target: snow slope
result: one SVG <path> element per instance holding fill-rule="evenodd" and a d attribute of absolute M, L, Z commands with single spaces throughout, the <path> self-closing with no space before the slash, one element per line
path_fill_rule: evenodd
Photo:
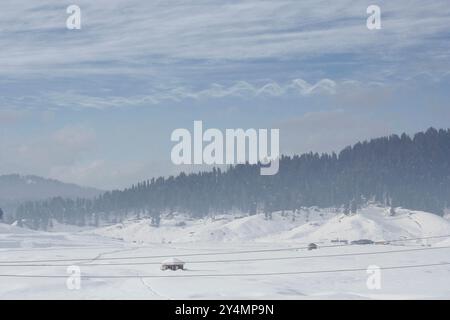
<path fill-rule="evenodd" d="M 436 235 L 445 235 L 450 234 L 450 221 L 430 213 L 397 208 L 395 216 L 390 216 L 387 208 L 371 205 L 362 209 L 356 214 L 348 216 L 328 210 L 313 208 L 303 209 L 295 214 L 291 212 L 277 212 L 273 214 L 271 220 L 266 220 L 263 214 L 243 217 L 223 216 L 218 219 L 189 220 L 180 216 L 176 216 L 169 219 L 162 219 L 160 227 L 153 227 L 147 219 L 136 221 L 131 221 L 91 231 L 95 234 L 138 243 L 150 243 L 209 242 L 240 242 L 244 241 L 261 242 L 291 242 L 295 243 L 324 242 L 329 242 L 333 240 L 344 240 L 351 241 L 361 239 L 370 239 L 374 241 L 380 241 L 407 238 L 418 238 Z"/>

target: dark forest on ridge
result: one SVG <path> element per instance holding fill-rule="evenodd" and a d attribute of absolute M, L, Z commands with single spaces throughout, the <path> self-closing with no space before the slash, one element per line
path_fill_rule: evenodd
<path fill-rule="evenodd" d="M 187 213 L 196 219 L 210 214 L 227 213 L 239 211 L 250 214 L 267 213 L 282 210 L 295 210 L 303 206 L 334 207 L 346 213 L 356 212 L 359 207 L 371 200 L 387 206 L 422 210 L 441 215 L 450 202 L 450 130 L 430 128 L 411 137 L 406 134 L 389 136 L 357 143 L 344 149 L 339 153 L 324 154 L 312 153 L 281 157 L 279 173 L 273 176 L 260 176 L 259 165 L 239 164 L 222 171 L 216 167 L 211 171 L 145 180 L 123 190 L 108 191 L 93 199 L 64 199 L 59 197 L 46 200 L 23 203 L 16 211 L 15 219 L 35 229 L 47 229 L 53 219 L 62 223 L 97 226 L 103 223 L 114 223 L 129 217 L 152 217 L 153 224 L 158 225 L 161 214 L 178 211 Z"/>

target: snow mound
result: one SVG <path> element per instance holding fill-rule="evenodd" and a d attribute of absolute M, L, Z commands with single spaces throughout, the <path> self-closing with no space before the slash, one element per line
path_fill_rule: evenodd
<path fill-rule="evenodd" d="M 419 238 L 440 235 L 450 235 L 450 222 L 443 218 L 433 214 L 425 212 L 402 209 L 397 209 L 396 214 L 391 216 L 388 209 L 374 206 L 370 206 L 360 210 L 358 214 L 347 216 L 342 213 L 322 223 L 308 224 L 304 224 L 288 231 L 279 236 L 279 240 L 290 240 L 301 239 L 311 241 L 323 241 L 332 239 L 337 240 L 346 240 L 351 241 L 361 239 L 371 239 L 376 241 L 402 239 L 403 238 Z"/>
<path fill-rule="evenodd" d="M 34 231 L 25 228 L 21 228 L 14 225 L 4 224 L 5 223 L 0 223 L 0 235 L 3 234 L 20 234 L 33 233 Z"/>

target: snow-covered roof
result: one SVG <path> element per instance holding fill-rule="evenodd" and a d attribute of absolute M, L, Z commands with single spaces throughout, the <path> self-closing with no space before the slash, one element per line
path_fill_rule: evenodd
<path fill-rule="evenodd" d="M 181 260 L 176 258 L 169 258 L 163 261 L 162 262 L 163 265 L 176 265 L 183 264 L 185 263 Z"/>

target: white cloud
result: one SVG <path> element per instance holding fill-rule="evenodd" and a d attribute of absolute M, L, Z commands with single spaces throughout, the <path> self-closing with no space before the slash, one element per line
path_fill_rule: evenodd
<path fill-rule="evenodd" d="M 0 27 L 2 31 L 0 61 L 2 74 L 25 74 L 65 75 L 109 73 L 120 74 L 144 74 L 162 77 L 183 77 L 193 63 L 200 68 L 214 69 L 222 62 L 238 61 L 244 63 L 257 59 L 292 60 L 298 62 L 325 55 L 358 54 L 360 63 L 374 65 L 395 59 L 402 53 L 402 57 L 420 55 L 406 63 L 405 68 L 413 68 L 416 62 L 423 64 L 430 63 L 422 58 L 430 54 L 446 61 L 448 70 L 448 48 L 438 36 L 447 32 L 450 21 L 450 8 L 446 0 L 436 1 L 425 6 L 422 1 L 379 1 L 382 12 L 382 30 L 371 32 L 365 27 L 366 9 L 370 1 L 355 2 L 348 0 L 334 2 L 311 0 L 304 1 L 292 0 L 266 1 L 253 0 L 237 1 L 209 1 L 201 0 L 179 1 L 99 0 L 95 1 L 81 0 L 76 1 L 82 10 L 82 30 L 65 30 L 66 13 L 65 9 L 72 1 L 43 0 L 38 2 L 17 0 L 2 3 L 0 13 Z"/>
<path fill-rule="evenodd" d="M 0 171 L 11 172 L 10 168 L 15 168 L 15 172 L 39 174 L 49 176 L 49 168 L 56 167 L 64 167 L 71 166 L 78 162 L 96 146 L 96 139 L 95 132 L 84 125 L 78 124 L 63 127 L 49 134 L 36 136 L 28 136 L 27 139 L 21 139 L 18 141 L 11 141 L 3 139 L 0 144 L 2 158 L 0 162 Z"/>
<path fill-rule="evenodd" d="M 253 85 L 245 81 L 240 81 L 228 87 L 217 84 L 213 84 L 210 88 L 197 92 L 193 92 L 176 90 L 172 91 L 175 98 L 182 97 L 187 97 L 196 99 L 205 98 L 220 98 L 230 96 L 281 96 L 290 93 L 296 93 L 304 96 L 316 93 L 323 93 L 334 94 L 335 92 L 336 83 L 332 80 L 328 79 L 321 79 L 313 85 L 302 79 L 294 79 L 289 83 L 285 85 L 273 81 L 259 86 Z"/>
<path fill-rule="evenodd" d="M 66 146 L 69 148 L 80 150 L 84 150 L 90 148 L 95 140 L 95 134 L 94 130 L 83 125 L 69 125 L 71 126 L 66 126 L 59 130 L 54 133 L 52 137 L 55 143 Z"/>
<path fill-rule="evenodd" d="M 24 100 L 28 107 L 64 107 L 96 109 L 121 108 L 137 106 L 148 106 L 157 105 L 168 101 L 179 102 L 189 99 L 193 100 L 216 99 L 231 97 L 249 98 L 254 97 L 276 97 L 288 95 L 308 96 L 316 94 L 335 94 L 337 86 L 335 81 L 328 79 L 322 79 L 312 84 L 302 79 L 295 79 L 285 84 L 280 84 L 274 81 L 259 85 L 255 85 L 245 81 L 239 81 L 229 86 L 220 85 L 215 83 L 211 85 L 206 89 L 196 90 L 184 87 L 168 88 L 157 91 L 154 88 L 150 94 L 130 96 L 95 96 L 77 93 L 73 91 L 57 92 L 50 92 L 36 96 L 18 97 L 9 98 L 7 102 L 12 105 L 25 106 Z"/>

